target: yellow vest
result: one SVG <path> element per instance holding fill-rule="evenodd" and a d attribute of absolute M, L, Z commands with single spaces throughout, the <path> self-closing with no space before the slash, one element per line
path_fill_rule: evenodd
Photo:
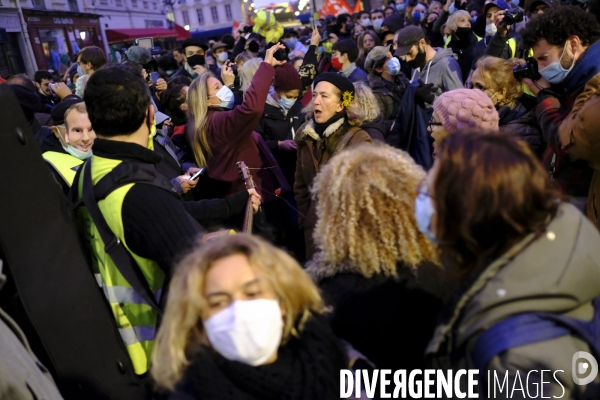
<path fill-rule="evenodd" d="M 86 241 L 90 248 L 92 255 L 92 267 L 97 280 L 109 303 L 122 339 L 132 361 L 135 373 L 139 375 L 146 373 L 150 368 L 152 352 L 156 333 L 157 313 L 131 286 L 122 275 L 109 256 L 104 250 L 104 243 L 85 206 L 78 209 L 78 220 L 82 223 Z M 98 206 L 112 232 L 118 237 L 125 248 L 136 262 L 158 302 L 160 298 L 165 278 L 164 273 L 156 262 L 139 256 L 130 250 L 125 240 L 121 211 L 125 196 L 135 183 L 131 183 L 117 188 L 104 199 L 98 200 Z M 91 174 L 94 185 L 123 161 L 108 159 L 93 155 L 93 162 Z M 78 195 L 82 196 L 83 173 L 78 183 Z"/>
<path fill-rule="evenodd" d="M 45 160 L 58 172 L 63 179 L 69 186 L 73 186 L 73 181 L 77 172 L 79 168 L 83 163 L 83 161 L 69 154 L 65 153 L 51 151 L 47 151 L 42 155 Z"/>

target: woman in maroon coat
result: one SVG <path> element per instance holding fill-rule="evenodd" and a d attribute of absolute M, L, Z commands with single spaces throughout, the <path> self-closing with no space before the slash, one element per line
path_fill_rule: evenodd
<path fill-rule="evenodd" d="M 262 139 L 254 130 L 264 111 L 264 107 L 275 72 L 274 66 L 282 64 L 273 57 L 273 53 L 284 46 L 280 45 L 270 48 L 255 75 L 241 105 L 234 107 L 233 93 L 228 85 L 233 85 L 234 75 L 229 62 L 222 69 L 222 83 L 211 73 L 207 72 L 196 79 L 189 88 L 188 99 L 190 141 L 199 167 L 207 166 L 207 175 L 211 178 L 225 183 L 223 195 L 235 193 L 242 189 L 244 184 L 240 177 L 236 163 L 243 160 L 249 168 L 271 168 L 252 171 L 256 185 L 264 191 L 260 194 L 273 193 L 275 189 L 286 184 L 277 179 L 279 168 Z"/>
<path fill-rule="evenodd" d="M 244 189 L 244 183 L 240 176 L 237 166 L 237 161 L 243 161 L 250 169 L 266 210 L 267 220 L 271 221 L 276 218 L 277 211 L 271 212 L 270 208 L 278 209 L 278 206 L 270 207 L 269 203 L 276 198 L 274 194 L 279 187 L 283 193 L 292 191 L 263 139 L 254 130 L 262 116 L 271 84 L 273 80 L 276 66 L 282 64 L 273 57 L 274 52 L 285 47 L 281 44 L 272 46 L 266 53 L 265 60 L 260 65 L 252 80 L 250 88 L 246 91 L 242 104 L 234 107 L 233 93 L 229 87 L 235 80 L 229 61 L 223 66 L 221 75 L 223 83 L 210 72 L 205 73 L 193 81 L 188 91 L 188 109 L 189 115 L 188 130 L 191 144 L 198 167 L 206 166 L 211 185 L 209 198 L 216 198 L 236 193 Z"/>

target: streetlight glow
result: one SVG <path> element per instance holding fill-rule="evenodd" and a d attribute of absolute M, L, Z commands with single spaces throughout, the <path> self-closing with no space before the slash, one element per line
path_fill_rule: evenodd
<path fill-rule="evenodd" d="M 189 31 L 190 30 L 190 26 L 189 25 L 185 25 L 184 28 L 185 30 Z"/>

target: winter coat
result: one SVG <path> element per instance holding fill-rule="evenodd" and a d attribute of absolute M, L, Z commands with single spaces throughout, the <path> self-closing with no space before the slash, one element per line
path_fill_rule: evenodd
<path fill-rule="evenodd" d="M 587 82 L 583 91 L 577 98 L 571 112 L 564 120 L 559 128 L 559 136 L 561 144 L 573 159 L 585 160 L 594 171 L 590 186 L 587 207 L 587 215 L 600 231 L 600 123 L 600 72 Z"/>
<path fill-rule="evenodd" d="M 327 305 L 333 308 L 329 321 L 336 336 L 347 341 L 357 350 L 366 356 L 379 369 L 406 369 L 408 374 L 412 369 L 425 369 L 424 354 L 427 344 L 433 335 L 437 317 L 442 307 L 441 301 L 422 287 L 420 281 L 430 277 L 422 277 L 421 270 L 417 279 L 409 269 L 401 265 L 398 268 L 399 277 L 376 274 L 368 278 L 358 272 L 347 271 L 343 266 L 330 267 L 325 271 L 328 276 L 318 279 L 318 284 Z M 312 266 L 307 271 L 314 276 L 316 272 Z M 441 269 L 433 265 L 432 269 Z"/>
<path fill-rule="evenodd" d="M 321 138 L 314 129 L 312 119 L 304 124 L 299 130 L 295 139 L 298 146 L 294 188 L 295 199 L 299 215 L 299 227 L 304 230 L 306 245 L 307 260 L 310 260 L 315 252 L 315 247 L 312 234 L 317 221 L 316 208 L 316 202 L 312 200 L 310 191 L 314 180 L 321 167 L 327 163 L 330 158 L 342 151 L 346 147 L 365 142 L 374 142 L 366 131 L 354 128 L 343 118 L 331 124 L 325 131 L 323 135 L 325 139 Z M 337 146 L 332 151 L 328 145 L 337 140 Z M 345 145 L 344 139 L 349 139 Z M 350 133 L 352 137 L 345 137 Z"/>
<path fill-rule="evenodd" d="M 444 92 L 460 88 L 463 88 L 462 72 L 456 56 L 451 49 L 446 49 L 436 48 L 437 54 L 421 69 L 420 78 L 426 83 L 431 83 L 438 88 L 435 94 L 437 96 Z"/>
<path fill-rule="evenodd" d="M 361 68 L 357 66 L 357 67 L 348 77 L 349 80 L 353 83 L 359 82 L 363 82 L 368 83 L 368 74 Z"/>
<path fill-rule="evenodd" d="M 302 112 L 303 106 L 300 101 L 296 101 L 289 110 L 285 110 L 269 95 L 263 114 L 255 129 L 262 137 L 281 168 L 284 175 L 289 184 L 293 186 L 296 163 L 296 152 L 283 151 L 279 150 L 278 141 L 293 140 L 296 133 L 305 120 Z"/>
<path fill-rule="evenodd" d="M 52 400 L 62 400 L 62 397 L 48 371 L 40 362 L 30 349 L 27 339 L 17 324 L 0 309 L 0 399 L 21 400 L 45 399 Z M 0 278 L 4 279 L 3 274 Z"/>
<path fill-rule="evenodd" d="M 361 129 L 365 130 L 374 141 L 385 143 L 385 139 L 387 135 L 388 131 L 387 131 L 384 119 L 380 116 L 375 119 L 371 121 L 364 121 L 362 125 L 361 124 Z"/>
<path fill-rule="evenodd" d="M 468 43 L 463 43 L 454 37 L 453 36 L 448 45 L 457 56 L 457 60 L 460 67 L 463 83 L 468 78 L 471 70 L 472 64 L 477 60 L 474 60 L 474 50 L 479 40 L 475 34 L 471 33 Z"/>
<path fill-rule="evenodd" d="M 409 84 L 408 80 L 404 74 L 400 72 L 397 76 L 395 82 L 388 81 L 379 76 L 370 73 L 368 77 L 368 82 L 378 103 L 381 115 L 386 121 L 386 128 L 390 128 L 398 113 L 404 93 Z"/>
<path fill-rule="evenodd" d="M 262 62 L 252 80 L 251 85 L 246 92 L 243 103 L 230 110 L 209 110 L 207 114 L 207 138 L 212 154 L 207 163 L 207 176 L 212 179 L 223 184 L 223 193 L 215 193 L 214 197 L 220 197 L 238 192 L 244 188 L 244 183 L 240 176 L 236 162 L 244 161 L 247 166 L 254 169 L 252 173 L 256 186 L 262 189 L 261 195 L 266 203 L 276 198 L 272 195 L 275 189 L 281 187 L 283 191 L 290 191 L 289 187 L 277 163 L 269 151 L 263 139 L 254 130 L 262 116 L 270 87 L 275 71 L 271 65 Z"/>
<path fill-rule="evenodd" d="M 555 313 L 590 321 L 593 314 L 592 299 L 600 295 L 600 235 L 591 223 L 571 204 L 562 203 L 555 216 L 541 235 L 531 234 L 481 270 L 473 272 L 464 284 L 464 288 L 446 307 L 443 313 L 444 317 L 427 349 L 427 354 L 431 359 L 431 367 L 452 370 L 475 368 L 471 353 L 480 334 L 500 321 L 523 312 L 544 312 Z M 529 390 L 533 395 L 542 378 L 545 383 L 543 397 L 559 397 L 567 399 L 599 398 L 599 394 L 581 395 L 587 387 L 574 384 L 572 378 L 572 356 L 579 351 L 592 352 L 586 342 L 570 333 L 553 339 L 512 348 L 493 357 L 487 365 L 487 369 L 494 371 L 503 379 L 507 370 L 510 389 L 516 379 L 516 371 L 520 371 L 523 386 L 529 385 Z M 555 373 L 565 390 L 553 378 L 551 373 L 541 376 L 540 370 L 563 371 Z M 479 384 L 480 397 L 488 398 L 486 386 Z M 599 376 L 594 382 L 600 382 Z"/>
<path fill-rule="evenodd" d="M 555 171 L 553 175 L 555 185 L 564 195 L 586 198 L 588 194 L 593 171 L 587 163 L 581 160 L 573 161 L 570 156 L 561 146 L 558 136 L 558 129 L 563 120 L 571 111 L 578 95 L 582 93 L 587 82 L 600 72 L 600 40 L 591 45 L 576 63 L 561 85 L 552 85 L 550 90 L 546 89 L 539 92 L 537 96 L 538 105 L 535 110 L 542 133 L 548 146 L 543 158 L 544 166 L 549 172 L 552 168 L 552 161 L 555 157 Z"/>
<path fill-rule="evenodd" d="M 512 134 L 527 142 L 531 149 L 536 155 L 541 160 L 543 154 L 546 148 L 546 144 L 542 135 L 535 113 L 526 109 L 520 102 L 516 102 L 515 107 L 511 109 L 509 106 L 503 106 L 498 109 L 500 129 L 504 131 Z"/>

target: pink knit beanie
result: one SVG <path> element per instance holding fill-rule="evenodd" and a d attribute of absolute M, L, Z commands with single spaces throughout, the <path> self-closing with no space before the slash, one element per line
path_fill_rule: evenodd
<path fill-rule="evenodd" d="M 493 104 L 491 99 L 483 92 L 477 89 L 456 89 L 451 91 L 443 93 L 436 99 L 433 105 L 433 109 L 442 124 L 450 134 L 466 128 L 477 128 L 498 131 L 499 118 L 498 113 Z"/>

